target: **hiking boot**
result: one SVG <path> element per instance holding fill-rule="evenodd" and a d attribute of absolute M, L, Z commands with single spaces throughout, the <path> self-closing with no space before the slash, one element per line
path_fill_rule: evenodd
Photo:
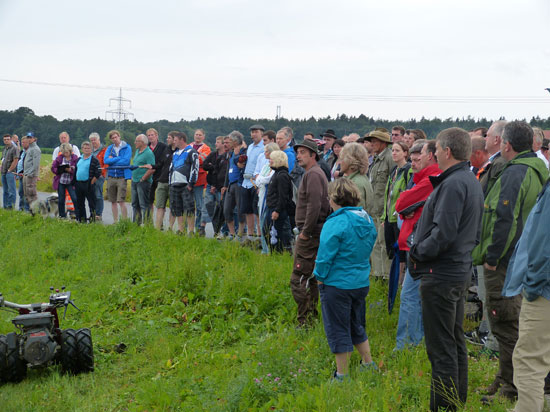
<path fill-rule="evenodd" d="M 482 404 L 487 406 L 492 404 L 495 400 L 499 400 L 513 401 L 513 402 L 517 401 L 518 397 L 517 393 L 513 394 L 515 393 L 504 392 L 500 389 L 498 392 L 492 395 L 487 395 L 482 397 L 480 400 Z"/>
<path fill-rule="evenodd" d="M 492 396 L 496 394 L 499 390 L 502 384 L 499 379 L 495 379 L 489 386 L 480 390 L 479 392 L 487 395 L 488 396 Z"/>
<path fill-rule="evenodd" d="M 466 341 L 472 344 L 480 346 L 484 346 L 487 340 L 488 332 L 480 332 L 476 330 L 475 330 L 471 332 L 468 332 L 464 334 Z"/>

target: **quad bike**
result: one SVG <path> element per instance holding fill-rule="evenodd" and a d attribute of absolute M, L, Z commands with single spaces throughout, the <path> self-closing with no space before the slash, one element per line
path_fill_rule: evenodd
<path fill-rule="evenodd" d="M 60 329 L 58 308 L 65 306 L 64 318 L 69 304 L 78 309 L 71 299 L 71 292 L 62 287 L 62 291 L 50 294 L 49 303 L 19 304 L 6 301 L 0 292 L 0 308 L 8 308 L 20 314 L 11 321 L 19 331 L 5 335 L 0 335 L 0 383 L 7 382 L 20 382 L 26 375 L 28 366 L 33 367 L 46 366 L 52 362 L 60 364 L 63 372 L 73 374 L 84 372 L 90 372 L 94 370 L 94 362 L 91 332 L 88 328 L 78 329 Z"/>

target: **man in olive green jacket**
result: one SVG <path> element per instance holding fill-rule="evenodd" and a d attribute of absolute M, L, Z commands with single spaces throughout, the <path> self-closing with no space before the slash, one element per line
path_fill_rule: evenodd
<path fill-rule="evenodd" d="M 384 211 L 384 199 L 386 186 L 390 172 L 396 165 L 391 156 L 391 142 L 389 134 L 383 131 L 375 130 L 368 135 L 365 139 L 370 140 L 373 148 L 374 156 L 373 162 L 369 169 L 368 176 L 373 189 L 372 217 L 378 234 L 377 239 L 372 252 L 372 271 L 374 276 L 387 278 L 389 276 L 390 262 L 386 251 L 384 235 L 384 231 L 381 225 L 381 218 Z"/>
<path fill-rule="evenodd" d="M 533 131 L 527 123 L 518 121 L 507 123 L 502 134 L 501 155 L 507 162 L 502 171 L 489 183 L 485 200 L 480 243 L 472 252 L 474 263 L 484 267 L 487 309 L 492 332 L 497 339 L 499 346 L 499 355 L 500 377 L 490 387 L 489 395 L 497 394 L 510 399 L 517 399 L 517 390 L 513 382 L 512 354 L 518 337 L 519 316 L 521 305 L 521 296 L 503 297 L 502 291 L 509 261 L 525 224 L 528 215 L 536 202 L 537 197 L 548 178 L 548 170 L 532 150 Z M 490 396 L 484 401 L 492 400 Z"/>

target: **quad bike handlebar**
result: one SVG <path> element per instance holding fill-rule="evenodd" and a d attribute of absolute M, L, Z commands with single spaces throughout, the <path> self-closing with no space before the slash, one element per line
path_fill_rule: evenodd
<path fill-rule="evenodd" d="M 51 308 L 57 308 L 63 306 L 65 306 L 63 318 L 65 318 L 69 304 L 72 305 L 75 309 L 80 310 L 71 299 L 71 291 L 65 291 L 65 286 L 62 287 L 62 292 L 59 292 L 59 289 L 56 289 L 56 293 L 52 293 L 50 296 L 49 303 L 19 304 L 5 300 L 0 292 L 0 307 L 6 307 L 18 311 L 22 309 L 31 313 L 34 312 L 43 312 Z M 53 286 L 49 289 L 53 291 Z"/>

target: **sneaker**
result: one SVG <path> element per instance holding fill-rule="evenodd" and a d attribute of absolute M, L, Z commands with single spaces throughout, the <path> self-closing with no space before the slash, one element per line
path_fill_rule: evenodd
<path fill-rule="evenodd" d="M 230 234 L 225 238 L 229 241 L 232 241 L 235 237 L 234 235 Z"/>
<path fill-rule="evenodd" d="M 475 331 L 465 333 L 464 335 L 466 340 L 470 343 L 475 345 L 484 346 L 487 340 L 488 332 L 480 332 L 476 330 L 473 330 Z"/>
<path fill-rule="evenodd" d="M 368 363 L 363 363 L 363 361 L 361 361 L 359 367 L 360 372 L 377 372 L 379 369 L 375 362 L 373 361 L 372 361 Z"/>
<path fill-rule="evenodd" d="M 205 227 L 206 226 L 201 226 L 199 229 L 198 234 L 200 237 L 204 237 L 206 236 Z"/>
<path fill-rule="evenodd" d="M 336 369 L 331 379 L 332 384 L 333 383 L 342 383 L 346 381 L 350 380 L 349 374 L 345 375 L 338 375 Z"/>
<path fill-rule="evenodd" d="M 497 351 L 492 350 L 485 347 L 483 347 L 479 352 L 480 356 L 481 355 L 487 356 L 490 360 L 494 360 L 499 358 L 499 352 Z"/>

